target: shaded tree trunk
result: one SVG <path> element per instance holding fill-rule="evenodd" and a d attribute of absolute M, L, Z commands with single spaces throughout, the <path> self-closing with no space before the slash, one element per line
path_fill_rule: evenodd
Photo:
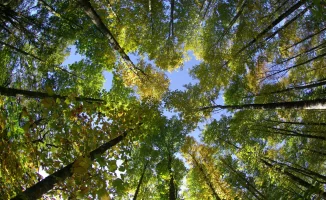
<path fill-rule="evenodd" d="M 142 183 L 144 176 L 146 170 L 149 162 L 149 161 L 148 159 L 144 166 L 140 179 L 138 183 L 137 188 L 134 195 L 133 200 L 136 200 L 140 189 L 140 187 Z"/>
<path fill-rule="evenodd" d="M 297 42 L 286 48 L 285 51 L 286 51 L 291 48 L 309 39 L 315 36 L 316 35 L 317 35 L 326 30 L 326 27 L 325 27 L 321 29 L 316 32 L 309 35 Z"/>
<path fill-rule="evenodd" d="M 226 166 L 238 176 L 245 184 L 243 184 L 244 187 L 248 189 L 248 191 L 249 191 L 258 199 L 266 199 L 266 197 L 254 186 L 244 177 L 235 169 L 228 163 L 222 158 L 220 158 L 220 159 L 225 166 Z"/>
<path fill-rule="evenodd" d="M 170 154 L 169 153 L 168 160 L 168 168 L 170 176 L 169 187 L 169 200 L 176 200 L 176 192 L 175 188 L 174 179 L 172 168 L 172 158 Z"/>
<path fill-rule="evenodd" d="M 233 105 L 216 105 L 199 108 L 199 110 L 204 111 L 202 110 L 215 109 L 304 109 L 315 106 L 321 105 L 325 105 L 326 103 L 326 99 L 316 99 L 312 100 L 305 100 L 301 101 L 283 102 L 273 103 L 257 104 L 253 104 Z"/>
<path fill-rule="evenodd" d="M 58 98 L 59 99 L 64 100 L 68 98 L 68 96 L 64 96 L 53 94 L 54 95 L 47 94 L 49 93 L 31 91 L 18 89 L 12 88 L 8 88 L 0 86 L 0 95 L 7 96 L 16 97 L 16 95 L 22 95 L 26 97 L 33 98 L 37 98 L 41 99 L 48 98 L 53 98 L 54 100 Z M 80 101 L 97 102 L 102 103 L 106 101 L 100 99 L 96 99 L 84 97 L 75 97 L 75 101 Z"/>
<path fill-rule="evenodd" d="M 270 163 L 263 159 L 260 159 L 260 161 L 264 163 L 267 166 L 276 170 L 280 173 L 285 175 L 291 180 L 299 185 L 300 185 L 306 188 L 306 189 L 310 189 L 313 188 L 317 195 L 321 195 L 324 198 L 326 198 L 326 192 L 322 190 L 317 187 L 314 186 L 306 181 L 295 175 L 289 172 L 289 170 L 285 168 L 282 169 L 281 167 L 277 166 L 274 165 Z"/>
<path fill-rule="evenodd" d="M 281 124 L 281 123 L 284 124 L 300 125 L 305 125 L 305 126 L 309 125 L 318 126 L 326 126 L 326 123 L 320 122 L 300 122 L 284 121 L 279 121 L 269 120 L 265 120 L 263 121 L 270 122 Z"/>
<path fill-rule="evenodd" d="M 241 53 L 246 49 L 255 43 L 261 38 L 269 31 L 275 26 L 281 22 L 283 20 L 290 15 L 304 4 L 304 2 L 306 1 L 302 0 L 295 4 L 282 14 L 276 19 L 267 27 L 262 31 L 253 39 L 246 45 L 243 47 L 238 51 L 236 53 L 234 56 L 238 56 Z"/>
<path fill-rule="evenodd" d="M 17 52 L 22 54 L 26 56 L 29 56 L 39 61 L 43 62 L 44 61 L 40 58 L 32 54 L 18 48 L 14 46 L 4 42 L 0 41 L 0 44 L 4 45 Z"/>
<path fill-rule="evenodd" d="M 43 63 L 46 61 L 44 60 L 43 60 L 35 55 L 32 54 L 25 51 L 14 46 L 4 42 L 0 41 L 0 44 L 4 45 L 17 52 L 26 56 L 28 56 L 37 60 Z M 66 69 L 58 65 L 55 65 L 54 67 L 61 70 L 62 71 L 69 74 L 81 79 L 84 79 L 80 77 L 75 74 L 72 73 Z"/>
<path fill-rule="evenodd" d="M 113 35 L 109 29 L 105 25 L 100 17 L 92 6 L 90 2 L 90 0 L 79 0 L 80 4 L 82 7 L 87 16 L 91 19 L 93 23 L 98 29 L 108 40 L 110 45 L 113 49 L 119 53 L 123 60 L 126 64 L 131 70 L 136 70 L 134 74 L 138 74 L 137 71 L 141 72 L 144 76 L 145 75 L 147 74 L 141 69 L 135 66 L 128 55 L 125 52 Z"/>
<path fill-rule="evenodd" d="M 265 128 L 261 130 L 257 129 L 252 129 L 254 130 L 261 131 L 265 131 L 274 134 L 281 134 L 281 135 L 297 137 L 310 138 L 322 140 L 326 140 L 326 137 L 322 136 L 313 135 L 300 133 L 298 132 L 285 129 L 271 127 L 265 126 L 258 126 L 263 128 Z M 271 129 L 276 131 L 268 131 L 268 129 Z"/>
<path fill-rule="evenodd" d="M 173 41 L 174 37 L 174 12 L 175 2 L 174 0 L 170 0 L 170 7 L 171 5 L 170 10 L 170 27 L 169 36 L 169 40 L 171 37 Z"/>
<path fill-rule="evenodd" d="M 286 72 L 294 68 L 301 66 L 310 62 L 321 58 L 325 56 L 326 54 L 326 53 L 322 53 L 324 54 L 321 54 L 317 56 L 307 60 L 301 63 L 296 64 L 290 67 L 284 68 L 286 69 L 280 70 L 278 71 L 268 75 L 261 79 L 264 80 L 270 77 L 278 74 L 284 72 Z"/>
<path fill-rule="evenodd" d="M 219 43 L 224 37 L 224 36 L 228 34 L 230 30 L 237 20 L 242 14 L 244 9 L 247 4 L 247 1 L 249 0 L 245 0 L 241 6 L 239 10 L 234 17 L 233 17 L 228 26 L 227 29 L 224 30 L 222 34 L 218 39 L 216 43 L 216 44 L 220 44 Z M 211 4 L 211 1 L 210 2 Z"/>
<path fill-rule="evenodd" d="M 281 27 L 275 31 L 269 36 L 266 39 L 265 37 L 265 41 L 267 41 L 272 38 L 281 31 L 283 30 L 292 23 L 300 17 L 304 15 L 308 10 L 311 6 L 307 6 L 306 8 L 297 15 L 294 17 L 289 21 Z"/>
<path fill-rule="evenodd" d="M 316 153 L 320 155 L 326 156 L 326 152 L 323 152 L 312 149 L 307 148 L 303 148 L 303 149 Z"/>
<path fill-rule="evenodd" d="M 316 172 L 310 170 L 306 168 L 299 166 L 295 167 L 288 164 L 276 161 L 271 159 L 267 157 L 264 157 L 264 159 L 266 159 L 280 166 L 282 166 L 288 169 L 301 174 L 305 176 L 309 176 L 311 178 L 316 179 L 320 179 L 324 181 L 321 183 L 325 183 L 326 179 L 326 176 L 320 174 Z M 321 182 L 320 180 L 319 182 Z M 313 176 L 315 177 L 312 177 Z"/>
<path fill-rule="evenodd" d="M 61 182 L 70 177 L 73 175 L 72 168 L 75 161 L 74 161 L 63 168 L 57 171 L 40 181 L 34 185 L 28 188 L 24 191 L 16 196 L 17 197 L 12 198 L 12 200 L 33 200 L 41 198 L 42 196 L 52 189 L 57 183 Z M 117 144 L 125 138 L 128 132 L 124 132 L 124 133 L 117 137 L 102 145 L 88 154 L 89 157 L 91 161 L 94 161 L 96 156 L 101 155 L 109 149 Z"/>

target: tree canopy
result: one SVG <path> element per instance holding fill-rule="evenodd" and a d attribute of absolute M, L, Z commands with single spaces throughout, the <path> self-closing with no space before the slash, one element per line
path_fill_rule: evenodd
<path fill-rule="evenodd" d="M 319 0 L 230 0 L 224 1 L 202 0 L 2 0 L 0 5 L 0 194 L 2 199 L 134 199 L 218 199 L 326 199 L 326 14 L 326 2 Z M 188 72 L 193 81 L 176 90 L 170 90 L 171 73 L 178 75 L 193 54 L 200 64 L 189 66 Z M 72 57 L 72 47 L 82 58 L 66 65 L 65 60 Z M 112 74 L 111 88 L 105 88 L 104 71 Z"/>

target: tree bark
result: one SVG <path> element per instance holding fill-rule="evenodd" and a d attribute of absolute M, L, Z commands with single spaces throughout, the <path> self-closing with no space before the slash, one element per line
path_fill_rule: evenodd
<path fill-rule="evenodd" d="M 55 172 L 44 179 L 40 181 L 34 185 L 28 188 L 24 191 L 13 198 L 10 200 L 33 200 L 41 198 L 42 196 L 52 189 L 53 189 L 54 185 L 65 180 L 73 175 L 72 168 L 75 161 L 74 161 L 63 168 Z M 96 156 L 101 155 L 106 151 L 117 144 L 125 138 L 128 132 L 124 132 L 124 133 L 104 144 L 99 147 L 88 154 L 89 157 L 91 161 L 95 160 Z"/>
<path fill-rule="evenodd" d="M 51 95 L 47 93 L 31 91 L 18 89 L 12 88 L 8 88 L 0 86 L 0 95 L 7 96 L 16 97 L 16 95 L 22 95 L 26 97 L 33 98 L 37 98 L 41 99 L 48 98 L 53 98 L 54 100 L 58 98 L 62 100 L 64 100 L 68 98 L 68 96 L 64 96 L 58 95 L 55 94 Z M 75 100 L 78 101 L 99 102 L 100 103 L 106 102 L 105 101 L 100 99 L 96 99 L 84 97 L 75 97 Z"/>
<path fill-rule="evenodd" d="M 306 109 L 313 106 L 324 105 L 326 104 L 326 99 L 316 99 L 312 100 L 305 100 L 301 101 L 283 102 L 273 103 L 257 104 L 253 104 L 233 105 L 217 105 L 202 107 L 198 109 L 202 111 L 204 111 L 202 110 L 215 109 Z"/>
<path fill-rule="evenodd" d="M 149 161 L 148 159 L 144 166 L 141 176 L 141 177 L 138 183 L 137 188 L 134 195 L 133 200 L 136 200 L 140 189 L 140 187 L 142 183 L 146 169 L 147 169 L 147 166 L 149 162 Z"/>

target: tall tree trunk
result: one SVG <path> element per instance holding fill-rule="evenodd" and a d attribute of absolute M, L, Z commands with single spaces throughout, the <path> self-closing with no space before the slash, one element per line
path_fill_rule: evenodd
<path fill-rule="evenodd" d="M 297 137 L 310 138 L 322 140 L 326 140 L 326 137 L 322 136 L 313 135 L 300 133 L 298 132 L 285 129 L 271 127 L 265 126 L 258 126 L 264 128 L 262 129 L 252 129 L 254 130 L 261 131 L 265 131 L 274 134 L 281 134 L 281 135 Z M 271 129 L 276 131 L 270 131 L 267 129 Z"/>
<path fill-rule="evenodd" d="M 169 200 L 176 200 L 176 193 L 175 189 L 174 178 L 172 168 L 172 158 L 170 154 L 169 153 L 168 160 L 168 168 L 170 176 L 169 187 Z"/>
<path fill-rule="evenodd" d="M 271 162 L 276 164 L 280 166 L 282 166 L 292 171 L 302 174 L 302 175 L 312 177 L 310 178 L 318 179 L 318 178 L 324 181 L 323 182 L 324 184 L 326 180 L 326 176 L 320 174 L 316 172 L 310 170 L 306 168 L 302 167 L 299 165 L 297 165 L 297 167 L 292 166 L 288 164 L 276 161 L 271 159 L 267 157 L 264 157 L 264 159 L 271 161 Z M 310 176 L 315 176 L 313 177 Z"/>
<path fill-rule="evenodd" d="M 9 44 L 4 42 L 0 41 L 0 44 L 4 45 L 17 52 L 26 56 L 28 56 L 33 58 L 43 63 L 46 61 L 44 60 L 43 60 L 35 55 L 34 55 L 23 50 Z M 64 68 L 59 65 L 54 65 L 54 67 L 64 72 L 74 76 L 81 79 L 85 79 L 83 78 L 82 78 L 71 72 Z"/>
<path fill-rule="evenodd" d="M 125 52 L 113 35 L 109 29 L 105 25 L 100 17 L 92 6 L 90 2 L 90 0 L 80 0 L 79 2 L 87 16 L 91 19 L 93 23 L 108 40 L 110 45 L 114 50 L 118 52 L 127 66 L 132 70 L 136 70 L 135 72 L 138 76 L 138 71 L 142 73 L 143 75 L 147 74 L 141 69 L 135 66 L 128 55 Z"/>
<path fill-rule="evenodd" d="M 43 0 L 39 0 L 40 5 L 41 4 L 54 15 L 57 16 L 67 22 L 69 22 L 65 24 L 67 24 L 73 29 L 75 29 L 76 26 L 79 30 L 81 30 L 84 28 L 78 24 L 67 18 L 66 18 L 59 13 L 50 5 Z"/>
<path fill-rule="evenodd" d="M 144 166 L 140 179 L 138 183 L 137 188 L 134 195 L 133 200 L 136 200 L 140 189 L 140 187 L 142 183 L 144 176 L 146 170 L 149 162 L 149 160 L 147 160 Z"/>
<path fill-rule="evenodd" d="M 209 187 L 212 193 L 213 197 L 217 200 L 221 200 L 221 199 L 216 192 L 214 188 L 213 184 L 207 176 L 204 170 L 200 164 L 199 162 L 198 164 L 198 162 L 194 155 L 190 154 L 192 158 L 195 163 L 195 164 L 198 168 L 202 174 L 204 179 L 206 183 Z"/>
<path fill-rule="evenodd" d="M 302 56 L 302 55 L 313 51 L 318 50 L 322 48 L 324 48 L 324 46 L 326 43 L 326 42 L 321 42 L 323 43 L 319 44 L 318 45 L 306 50 L 302 52 L 287 58 L 281 61 L 273 63 L 275 64 L 268 68 L 271 69 L 272 69 L 279 65 L 289 61 L 295 58 Z"/>
<path fill-rule="evenodd" d="M 314 188 L 314 192 L 315 190 L 317 195 L 321 195 L 324 198 L 326 198 L 326 192 L 322 190 L 317 187 L 314 186 L 306 181 L 295 175 L 289 172 L 289 170 L 285 168 L 282 169 L 281 167 L 277 166 L 274 165 L 270 163 L 263 159 L 261 159 L 259 160 L 265 164 L 265 165 L 278 171 L 279 173 L 284 174 L 290 179 L 294 182 L 308 189 Z"/>
<path fill-rule="evenodd" d="M 0 41 L 0 44 L 4 45 L 17 52 L 26 56 L 29 56 L 39 61 L 43 62 L 44 61 L 40 58 L 32 54 L 18 48 L 14 46 L 4 42 Z"/>
<path fill-rule="evenodd" d="M 317 35 L 326 30 L 326 27 L 323 28 L 319 30 L 315 33 L 313 33 L 309 35 L 297 42 L 291 45 L 284 50 L 285 51 L 286 51 L 291 48 L 307 40 L 308 39 L 309 39 L 315 36 L 316 35 Z"/>
<path fill-rule="evenodd" d="M 34 185 L 28 188 L 23 192 L 17 195 L 16 197 L 12 198 L 12 200 L 33 200 L 41 198 L 42 196 L 52 189 L 53 189 L 54 185 L 65 180 L 73 175 L 72 168 L 75 161 L 74 161 L 63 168 L 55 172 L 44 179 L 40 181 Z M 101 155 L 109 149 L 117 144 L 125 138 L 128 132 L 124 132 L 124 133 L 104 144 L 99 147 L 88 154 L 89 157 L 91 161 L 94 161 L 96 156 Z"/>
<path fill-rule="evenodd" d="M 300 122 L 286 121 L 279 121 L 269 120 L 265 120 L 263 121 L 270 122 L 271 122 L 279 124 L 285 124 L 300 125 L 309 126 L 307 125 L 318 126 L 326 126 L 326 123 L 320 122 L 308 122 L 304 121 Z"/>
<path fill-rule="evenodd" d="M 232 164 L 230 164 L 222 158 L 220 158 L 220 159 L 224 165 L 228 167 L 232 171 L 243 181 L 246 183 L 242 185 L 244 186 L 244 187 L 248 189 L 248 191 L 249 191 L 258 199 L 266 199 L 266 198 L 263 194 L 244 177 L 239 173 L 241 172 L 239 172 L 230 165 Z"/>
<path fill-rule="evenodd" d="M 316 99 L 312 100 L 305 100 L 301 101 L 283 102 L 273 103 L 257 104 L 253 104 L 233 105 L 216 105 L 203 107 L 199 108 L 199 110 L 218 109 L 305 109 L 310 107 L 322 105 L 326 105 L 326 99 Z"/>
<path fill-rule="evenodd" d="M 326 156 L 326 152 L 322 152 L 317 150 L 307 148 L 303 148 L 303 149 L 316 153 L 320 155 Z"/>
<path fill-rule="evenodd" d="M 294 17 L 289 21 L 281 27 L 275 31 L 269 36 L 266 39 L 265 37 L 265 41 L 267 41 L 272 38 L 281 31 L 283 30 L 292 23 L 297 20 L 297 19 L 305 14 L 311 6 L 307 6 L 306 8 L 297 15 Z"/>
<path fill-rule="evenodd" d="M 286 69 L 280 70 L 278 71 L 268 75 L 261 79 L 262 80 L 264 80 L 270 77 L 283 72 L 286 72 L 294 68 L 301 66 L 310 62 L 321 58 L 325 56 L 326 54 L 326 53 L 322 53 L 324 54 L 321 54 L 317 56 L 307 60 L 301 63 L 296 64 L 290 67 L 284 68 Z"/>
<path fill-rule="evenodd" d="M 169 36 L 169 40 L 171 37 L 173 41 L 174 37 L 174 12 L 175 2 L 174 0 L 170 0 L 170 7 L 171 5 L 170 10 L 170 27 Z"/>
<path fill-rule="evenodd" d="M 312 83 L 310 83 L 303 85 L 295 86 L 279 90 L 273 91 L 274 92 L 264 93 L 260 93 L 253 95 L 247 96 L 244 98 L 250 98 L 259 96 L 263 96 L 268 95 L 281 93 L 290 91 L 295 90 L 299 90 L 303 89 L 312 88 L 320 86 L 326 85 L 326 79 L 320 79 L 322 80 L 318 80 Z M 325 43 L 326 45 L 326 42 Z"/>
<path fill-rule="evenodd" d="M 53 98 L 54 100 L 58 98 L 62 100 L 64 100 L 68 98 L 68 96 L 64 96 L 58 95 L 55 94 L 51 95 L 47 93 L 31 91 L 18 89 L 12 88 L 8 88 L 0 86 L 0 95 L 7 96 L 16 97 L 16 95 L 22 95 L 26 97 L 33 98 L 37 98 L 41 99 L 46 98 Z M 105 101 L 100 99 L 96 99 L 84 97 L 75 97 L 75 100 L 78 101 L 99 102 L 100 103 L 106 102 Z"/>
<path fill-rule="evenodd" d="M 295 4 L 290 8 L 282 14 L 276 19 L 267 27 L 262 31 L 253 39 L 246 45 L 242 47 L 239 51 L 236 52 L 234 56 L 236 57 L 237 56 L 241 53 L 246 49 L 248 48 L 261 38 L 269 31 L 275 26 L 281 22 L 283 20 L 290 15 L 304 4 L 305 1 L 303 0 L 301 0 Z"/>
<path fill-rule="evenodd" d="M 223 39 L 225 35 L 227 35 L 234 24 L 241 15 L 244 9 L 247 4 L 247 1 L 249 0 L 244 0 L 244 1 L 241 6 L 239 10 L 236 14 L 232 19 L 229 24 L 227 28 L 226 28 L 218 39 L 216 43 L 216 44 L 220 44 L 218 43 Z M 210 3 L 212 2 L 211 0 Z"/>

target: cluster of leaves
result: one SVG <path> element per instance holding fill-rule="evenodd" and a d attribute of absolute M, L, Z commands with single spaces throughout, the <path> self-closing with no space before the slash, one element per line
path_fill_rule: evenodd
<path fill-rule="evenodd" d="M 0 55 L 2 72 L 0 78 L 0 195 L 5 199 L 33 199 L 49 197 L 68 199 L 237 199 L 310 199 L 326 198 L 325 137 L 326 126 L 325 57 L 326 6 L 323 1 L 265 0 L 253 3 L 249 1 L 177 0 L 164 1 L 152 0 L 96 0 L 59 1 L 55 0 L 0 1 Z M 202 62 L 192 68 L 189 74 L 199 82 L 185 85 L 185 90 L 169 91 L 169 79 L 165 73 L 181 68 L 186 59 L 189 50 Z M 81 60 L 68 65 L 63 64 L 73 46 L 83 56 Z M 108 91 L 103 89 L 103 71 L 109 71 L 113 73 L 112 88 Z M 201 142 L 187 135 L 197 127 L 198 122 L 207 123 L 201 134 Z M 166 109 L 176 111 L 178 115 L 169 118 L 163 115 Z M 133 63 L 131 54 L 139 59 L 138 63 Z M 221 100 L 222 93 L 225 105 L 215 103 Z M 222 110 L 226 110 L 225 115 L 215 115 Z"/>

